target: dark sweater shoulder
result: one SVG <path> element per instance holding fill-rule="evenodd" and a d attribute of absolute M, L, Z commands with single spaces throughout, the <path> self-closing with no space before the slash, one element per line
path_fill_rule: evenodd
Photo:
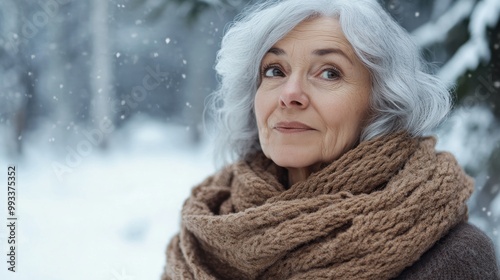
<path fill-rule="evenodd" d="M 411 280 L 415 279 L 424 280 L 428 279 L 445 280 L 500 280 L 500 275 L 492 241 L 483 232 L 474 226 L 468 223 L 461 223 L 454 228 L 444 237 L 440 240 L 430 249 L 414 264 L 406 269 L 395 279 L 402 280 Z"/>

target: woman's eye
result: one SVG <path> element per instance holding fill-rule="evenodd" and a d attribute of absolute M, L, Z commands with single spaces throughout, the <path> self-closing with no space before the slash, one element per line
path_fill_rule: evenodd
<path fill-rule="evenodd" d="M 321 77 L 328 80 L 333 80 L 337 79 L 341 77 L 341 75 L 339 71 L 335 69 L 326 69 L 321 73 Z"/>
<path fill-rule="evenodd" d="M 279 76 L 283 77 L 284 75 L 284 73 L 277 67 L 269 67 L 264 70 L 264 76 L 267 77 L 274 77 Z"/>

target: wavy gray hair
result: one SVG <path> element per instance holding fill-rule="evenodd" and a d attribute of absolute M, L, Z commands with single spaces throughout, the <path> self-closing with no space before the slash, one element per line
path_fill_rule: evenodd
<path fill-rule="evenodd" d="M 451 105 L 451 98 L 446 85 L 428 72 L 428 65 L 423 59 L 418 48 L 406 31 L 396 23 L 386 11 L 374 0 L 318 0 L 314 1 L 292 0 L 265 1 L 246 10 L 231 24 L 224 35 L 215 68 L 220 82 L 218 90 L 212 94 L 208 107 L 215 120 L 216 136 L 215 155 L 224 160 L 238 158 L 260 149 L 257 127 L 253 108 L 255 95 L 260 82 L 259 71 L 262 58 L 271 47 L 301 22 L 307 19 L 319 16 L 336 17 L 339 21 L 344 34 L 360 60 L 371 73 L 372 81 L 371 107 L 373 115 L 369 123 L 362 131 L 360 142 L 394 132 L 404 130 L 415 136 L 421 136 L 437 126 L 449 112 Z"/>

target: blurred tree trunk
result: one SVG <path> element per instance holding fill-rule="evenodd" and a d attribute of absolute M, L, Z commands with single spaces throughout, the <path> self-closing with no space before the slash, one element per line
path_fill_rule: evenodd
<path fill-rule="evenodd" d="M 51 104 L 50 108 L 51 112 L 50 120 L 52 124 L 51 138 L 50 141 L 55 141 L 59 147 L 65 146 L 68 142 L 67 132 L 66 128 L 73 119 L 74 110 L 72 108 L 72 97 L 69 93 L 71 91 L 68 81 L 68 75 L 65 67 L 69 60 L 67 54 L 68 44 L 64 43 L 66 39 L 64 32 L 64 26 L 69 24 L 64 20 L 57 21 L 54 15 L 44 29 L 44 33 L 39 35 L 47 38 L 38 40 L 50 46 L 44 51 L 46 56 L 44 65 L 37 64 L 41 69 L 37 76 L 38 80 L 38 91 L 45 96 L 48 104 Z M 60 10 L 64 8 L 59 6 L 57 14 L 60 15 Z"/>
<path fill-rule="evenodd" d="M 7 146 L 7 153 L 14 157 L 19 156 L 22 152 L 23 135 L 26 129 L 26 122 L 28 102 L 28 97 L 32 93 L 28 77 L 31 67 L 24 62 L 25 59 L 23 51 L 26 47 L 27 42 L 22 38 L 22 22 L 21 17 L 28 4 L 24 1 L 7 1 L 1 3 L 2 16 L 0 19 L 2 40 L 2 44 L 0 52 L 0 59 L 2 60 L 0 74 L 1 72 L 0 106 L 2 114 L 1 118 L 6 124 L 8 129 L 2 137 L 4 138 Z"/>
<path fill-rule="evenodd" d="M 92 30 L 92 47 L 91 70 L 90 82 L 91 86 L 91 96 L 90 119 L 92 123 L 93 129 L 100 129 L 101 122 L 114 122 L 114 117 L 112 111 L 112 104 L 115 97 L 113 82 L 112 61 L 111 61 L 109 28 L 108 17 L 109 17 L 108 8 L 110 2 L 99 0 L 92 0 L 90 12 L 90 30 Z M 102 138 L 99 144 L 101 148 L 107 147 L 107 139 L 109 135 L 102 131 Z"/>
<path fill-rule="evenodd" d="M 185 74 L 186 80 L 186 85 L 184 89 L 186 103 L 184 104 L 182 112 L 183 119 L 188 128 L 191 141 L 197 143 L 201 140 L 202 128 L 201 126 L 202 122 L 204 106 L 204 101 L 213 86 L 211 82 L 212 78 L 207 75 L 207 73 L 211 73 L 211 65 L 210 61 L 213 57 L 213 54 L 209 50 L 205 44 L 199 42 L 197 43 L 191 44 L 192 48 L 189 48 L 187 58 L 188 63 L 187 73 Z"/>
<path fill-rule="evenodd" d="M 193 143 L 197 143 L 201 140 L 201 136 L 203 127 L 203 120 L 204 102 L 207 97 L 215 86 L 215 76 L 210 74 L 213 73 L 214 58 L 216 51 L 213 42 L 213 38 L 209 35 L 210 31 L 206 29 L 212 28 L 209 23 L 211 15 L 206 12 L 199 16 L 202 18 L 197 19 L 205 22 L 200 30 L 192 30 L 199 25 L 191 26 L 192 31 L 190 32 L 191 36 L 188 37 L 187 45 L 191 46 L 187 50 L 187 72 L 184 76 L 186 85 L 183 90 L 186 103 L 183 104 L 182 117 L 189 130 L 190 138 Z"/>

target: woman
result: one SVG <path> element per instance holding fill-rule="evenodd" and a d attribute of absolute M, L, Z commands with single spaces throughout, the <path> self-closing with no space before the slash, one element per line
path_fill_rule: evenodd
<path fill-rule="evenodd" d="M 422 136 L 441 122 L 450 109 L 450 98 L 446 87 L 433 76 L 425 73 L 424 64 L 408 34 L 392 20 L 375 1 L 329 0 L 312 1 L 289 0 L 280 2 L 268 1 L 249 10 L 228 30 L 223 40 L 216 67 L 221 83 L 213 101 L 220 126 L 217 155 L 237 155 L 237 162 L 229 165 L 197 186 L 183 207 L 181 231 L 168 245 L 165 279 L 500 279 L 491 241 L 481 232 L 467 223 L 466 201 L 473 191 L 473 183 L 449 153 L 437 153 L 434 149 L 435 139 Z"/>

